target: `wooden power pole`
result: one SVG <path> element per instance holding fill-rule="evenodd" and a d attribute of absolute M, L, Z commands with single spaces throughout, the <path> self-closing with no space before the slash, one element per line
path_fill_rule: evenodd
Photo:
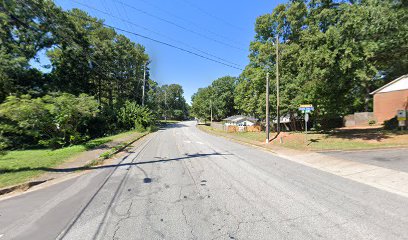
<path fill-rule="evenodd" d="M 270 133 L 269 124 L 270 121 L 269 116 L 269 72 L 267 72 L 266 79 L 266 120 L 265 124 L 266 128 L 266 143 L 269 143 L 269 131 Z"/>
<path fill-rule="evenodd" d="M 144 75 L 143 80 L 142 95 L 142 106 L 144 106 L 145 98 L 145 94 L 146 78 L 146 67 L 147 63 L 145 63 L 144 66 Z"/>
<path fill-rule="evenodd" d="M 277 104 L 276 108 L 277 114 L 277 134 L 281 133 L 280 132 L 280 97 L 279 76 L 279 35 L 277 35 L 276 38 L 276 84 L 277 96 L 276 94 L 277 100 Z"/>

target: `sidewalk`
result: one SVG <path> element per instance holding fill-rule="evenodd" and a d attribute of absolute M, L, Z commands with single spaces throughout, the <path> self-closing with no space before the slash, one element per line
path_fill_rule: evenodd
<path fill-rule="evenodd" d="M 303 151 L 285 148 L 272 143 L 267 144 L 247 139 L 220 133 L 202 130 L 210 134 L 221 136 L 230 140 L 255 147 L 267 151 L 271 152 L 282 158 L 326 172 L 361 183 L 386 191 L 406 197 L 408 197 L 408 173 L 400 171 L 352 161 L 328 156 L 320 153 L 314 152 Z"/>
<path fill-rule="evenodd" d="M 99 158 L 101 155 L 110 150 L 114 147 L 118 146 L 122 144 L 128 145 L 142 137 L 147 133 L 143 133 L 135 132 L 120 138 L 104 144 L 94 149 L 81 153 L 65 162 L 57 167 L 54 168 L 55 171 L 46 173 L 39 177 L 39 181 L 44 180 L 54 179 L 67 174 L 67 172 L 63 169 L 69 169 L 85 167 L 86 165 Z"/>
<path fill-rule="evenodd" d="M 13 192 L 20 191 L 25 191 L 32 187 L 45 182 L 65 177 L 71 174 L 77 173 L 79 172 L 72 169 L 78 169 L 85 168 L 89 164 L 96 160 L 101 159 L 101 155 L 109 151 L 113 151 L 116 153 L 118 153 L 136 141 L 150 133 L 147 132 L 143 133 L 135 132 L 132 133 L 127 135 L 113 140 L 97 147 L 91 150 L 86 151 L 79 154 L 71 158 L 59 166 L 48 169 L 46 173 L 34 178 L 27 182 L 20 184 L 3 188 L 0 189 L 0 196 L 5 194 L 9 194 Z M 111 150 L 115 147 L 119 148 L 117 151 Z"/>

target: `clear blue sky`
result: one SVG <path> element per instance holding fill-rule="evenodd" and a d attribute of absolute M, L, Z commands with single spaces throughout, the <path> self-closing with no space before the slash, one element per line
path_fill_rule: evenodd
<path fill-rule="evenodd" d="M 270 13 L 277 4 L 285 1 L 281 0 L 209 0 L 203 1 L 189 0 L 63 0 L 55 0 L 56 4 L 64 9 L 79 8 L 87 11 L 90 15 L 100 18 L 105 19 L 107 24 L 119 27 L 130 31 L 135 32 L 191 50 L 200 54 L 195 48 L 240 65 L 242 69 L 248 63 L 249 45 L 254 36 L 254 25 L 257 17 L 266 13 Z M 177 83 L 183 86 L 186 100 L 190 102 L 192 94 L 196 92 L 198 88 L 207 86 L 214 80 L 225 75 L 238 76 L 241 71 L 206 60 L 133 35 L 117 31 L 129 37 L 133 41 L 144 45 L 152 60 L 151 69 L 151 78 L 161 84 Z M 116 16 L 138 25 L 142 27 L 134 26 L 110 16 L 78 4 L 76 1 Z M 152 14 L 165 20 L 160 20 L 151 16 Z M 131 8 L 125 4 L 135 7 Z M 171 21 L 173 24 L 164 21 Z"/>

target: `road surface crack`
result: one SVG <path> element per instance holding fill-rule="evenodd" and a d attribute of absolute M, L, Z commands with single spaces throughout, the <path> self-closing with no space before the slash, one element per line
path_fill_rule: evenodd
<path fill-rule="evenodd" d="M 115 226 L 114 235 L 113 233 L 112 239 L 114 240 L 116 239 L 116 235 L 118 231 L 120 228 L 120 224 L 125 220 L 129 219 L 131 216 L 130 212 L 133 204 L 133 201 L 131 201 L 125 215 L 125 217 L 121 217 L 117 222 Z"/>
<path fill-rule="evenodd" d="M 181 210 L 183 217 L 184 215 L 184 220 L 186 224 L 190 229 L 190 234 L 192 235 L 193 239 L 197 239 L 197 237 L 194 233 L 193 231 L 193 227 L 190 224 L 187 219 L 187 217 L 185 213 L 185 207 L 182 203 L 182 210 Z"/>

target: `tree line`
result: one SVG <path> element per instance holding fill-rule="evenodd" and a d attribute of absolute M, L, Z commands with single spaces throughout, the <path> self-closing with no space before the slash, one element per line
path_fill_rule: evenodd
<path fill-rule="evenodd" d="M 183 91 L 182 87 L 176 84 L 160 86 L 150 78 L 150 59 L 143 46 L 133 42 L 125 36 L 117 33 L 114 29 L 106 27 L 103 20 L 91 16 L 82 10 L 76 9 L 65 11 L 48 0 L 8 0 L 0 2 L 0 148 L 18 148 L 39 145 L 57 147 L 78 143 L 96 137 L 136 128 L 141 130 L 153 127 L 156 121 L 164 116 L 175 119 L 185 119 L 188 114 L 188 107 L 182 95 Z M 47 71 L 41 71 L 32 67 L 32 61 L 40 63 L 41 54 L 46 54 L 51 64 L 43 67 Z M 142 90 L 144 77 L 146 79 L 145 88 L 145 106 L 142 106 Z"/>
<path fill-rule="evenodd" d="M 294 117 L 298 112 L 299 104 L 313 104 L 316 110 L 313 115 L 318 127 L 328 127 L 329 123 L 349 113 L 372 110 L 372 103 L 370 92 L 392 80 L 408 72 L 408 2 L 404 0 L 291 0 L 287 3 L 278 5 L 270 14 L 262 15 L 256 19 L 255 28 L 256 35 L 250 46 L 249 63 L 233 84 L 234 89 L 228 93 L 234 98 L 232 102 L 230 97 L 221 104 L 213 104 L 213 112 L 223 112 L 214 119 L 221 119 L 235 112 L 265 119 L 265 93 L 266 75 L 269 71 L 271 81 L 270 96 L 271 106 L 276 105 L 276 71 L 276 36 L 279 40 L 279 61 L 281 109 L 282 113 Z M 214 102 L 220 101 L 219 96 L 210 93 L 216 86 L 211 85 L 207 88 L 201 89 L 192 98 L 192 111 L 195 116 L 209 119 L 209 106 L 203 106 L 201 100 L 214 98 Z M 270 108 L 271 116 L 276 116 L 275 107 Z M 232 107 L 230 111 L 217 108 Z M 202 108 L 206 109 L 206 113 L 202 113 Z"/>

